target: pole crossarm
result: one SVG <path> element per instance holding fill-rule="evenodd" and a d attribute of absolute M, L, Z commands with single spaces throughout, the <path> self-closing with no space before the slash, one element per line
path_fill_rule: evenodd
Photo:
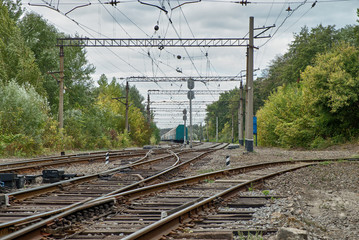
<path fill-rule="evenodd" d="M 213 76 L 205 77 L 200 76 L 196 77 L 129 77 L 125 78 L 126 81 L 131 82 L 188 82 L 186 81 L 193 79 L 191 80 L 199 82 L 220 81 L 241 81 L 242 77 L 243 76 Z"/>
<path fill-rule="evenodd" d="M 176 105 L 187 106 L 188 102 L 188 100 L 184 101 L 150 101 L 150 105 Z M 214 102 L 216 100 L 206 100 L 208 101 L 203 100 L 201 101 L 192 101 L 193 104 L 210 104 Z M 237 101 L 220 101 L 223 102 L 239 102 Z M 148 102 L 145 102 L 145 104 L 148 104 Z"/>
<path fill-rule="evenodd" d="M 173 116 L 176 117 L 181 117 L 183 114 L 179 112 L 180 113 L 166 113 L 162 112 L 164 113 L 157 113 L 155 114 L 157 118 L 158 117 L 169 117 Z M 199 116 L 201 115 L 202 117 L 205 113 L 206 115 L 206 112 L 197 112 L 192 114 L 194 115 L 192 116 L 197 116 L 195 115 Z"/>
<path fill-rule="evenodd" d="M 179 108 L 152 108 L 151 110 L 155 112 L 168 111 L 178 111 L 182 113 L 183 109 L 183 107 Z M 206 108 L 193 108 L 194 111 L 206 111 Z"/>
<path fill-rule="evenodd" d="M 148 90 L 148 94 L 157 95 L 183 95 L 188 93 L 188 91 L 186 90 Z M 220 94 L 226 92 L 225 90 L 196 90 L 195 89 L 194 94 L 199 95 L 203 95 Z"/>
<path fill-rule="evenodd" d="M 243 43 L 250 39 L 246 38 L 160 38 L 156 39 L 150 38 L 58 38 L 56 46 L 61 47 L 157 47 L 161 49 L 165 47 L 244 47 L 248 45 Z"/>

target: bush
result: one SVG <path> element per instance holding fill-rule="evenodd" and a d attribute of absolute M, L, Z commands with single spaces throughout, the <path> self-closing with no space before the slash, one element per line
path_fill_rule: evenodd
<path fill-rule="evenodd" d="M 25 85 L 21 86 L 15 82 L 13 80 L 7 84 L 1 84 L 0 93 L 0 146 L 1 154 L 6 155 L 10 155 L 14 154 L 19 155 L 31 155 L 40 153 L 43 149 L 43 144 L 42 137 L 44 134 L 48 119 L 48 108 L 46 100 L 37 93 L 34 88 L 29 85 Z"/>
<path fill-rule="evenodd" d="M 312 108 L 303 101 L 303 92 L 301 86 L 293 85 L 280 87 L 273 93 L 266 102 L 262 109 L 259 110 L 257 114 L 258 120 L 258 138 L 259 144 L 266 146 L 297 147 L 308 147 L 317 134 L 318 130 L 318 125 L 319 119 L 315 112 L 313 112 Z"/>

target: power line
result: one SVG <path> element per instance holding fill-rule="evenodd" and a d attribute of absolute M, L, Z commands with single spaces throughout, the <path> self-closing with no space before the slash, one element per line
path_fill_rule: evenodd
<path fill-rule="evenodd" d="M 292 16 L 293 13 L 302 6 L 307 3 L 307 0 L 304 0 L 304 1 L 300 3 L 297 7 L 292 10 L 291 10 L 289 6 L 288 9 L 288 14 L 284 19 L 281 24 L 277 27 L 275 31 L 269 39 L 263 44 L 258 48 L 265 46 L 263 45 L 265 45 L 275 36 L 278 31 L 283 25 L 290 16 Z"/>

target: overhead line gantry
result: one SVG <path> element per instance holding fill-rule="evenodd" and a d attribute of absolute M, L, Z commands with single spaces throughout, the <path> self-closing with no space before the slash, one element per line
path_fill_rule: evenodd
<path fill-rule="evenodd" d="M 158 47 L 161 51 L 166 47 L 247 47 L 247 63 L 246 98 L 246 109 L 245 146 L 248 152 L 253 152 L 253 61 L 254 39 L 267 38 L 271 36 L 259 36 L 274 26 L 266 27 L 254 28 L 254 17 L 250 17 L 249 26 L 249 38 L 156 38 L 104 38 L 58 38 L 56 46 L 60 47 L 60 70 L 59 109 L 59 125 L 60 131 L 62 131 L 63 125 L 63 111 L 64 69 L 64 47 Z M 254 35 L 254 30 L 264 30 L 256 35 Z M 247 4 L 247 1 L 242 1 L 241 4 Z M 242 125 L 237 127 L 242 129 Z"/>
<path fill-rule="evenodd" d="M 184 90 L 148 90 L 148 94 L 157 95 L 183 95 L 188 93 L 188 91 Z M 225 92 L 225 90 L 194 90 L 196 91 L 192 91 L 197 95 L 207 95 L 216 94 L 220 94 Z"/>
<path fill-rule="evenodd" d="M 144 77 L 146 76 L 140 77 L 141 76 L 136 77 L 132 76 L 133 77 L 121 78 L 129 82 L 187 82 L 188 80 L 192 80 L 198 82 L 208 82 L 213 81 L 211 82 L 222 81 L 241 81 L 243 76 L 211 76 L 203 77 L 205 76 L 191 77 Z"/>
<path fill-rule="evenodd" d="M 167 47 L 240 47 L 238 46 L 244 47 L 248 45 L 243 43 L 249 40 L 249 38 L 58 38 L 56 46 L 61 47 L 157 47 L 161 50 Z M 259 35 L 257 38 L 261 38 Z"/>

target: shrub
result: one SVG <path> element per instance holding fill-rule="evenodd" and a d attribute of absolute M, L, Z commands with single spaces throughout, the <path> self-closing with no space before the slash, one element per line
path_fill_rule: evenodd
<path fill-rule="evenodd" d="M 31 155 L 39 153 L 42 151 L 43 145 L 42 137 L 44 134 L 48 119 L 48 108 L 46 100 L 38 94 L 32 86 L 25 84 L 22 86 L 14 81 L 11 81 L 7 84 L 1 84 L 0 93 L 0 130 L 1 142 L 0 144 L 1 154 L 7 155 L 10 154 Z"/>

